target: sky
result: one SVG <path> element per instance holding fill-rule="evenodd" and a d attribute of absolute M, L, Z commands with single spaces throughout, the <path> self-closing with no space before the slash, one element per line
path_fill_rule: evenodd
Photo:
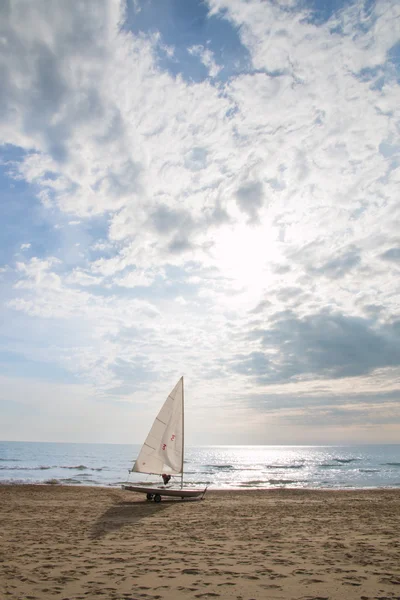
<path fill-rule="evenodd" d="M 81 0 L 4 0 L 0 4 L 0 440 L 136 443 L 143 441 L 157 411 L 181 375 L 185 378 L 185 439 L 187 444 L 316 444 L 395 443 L 400 441 L 400 185 L 400 3 L 396 0 Z"/>

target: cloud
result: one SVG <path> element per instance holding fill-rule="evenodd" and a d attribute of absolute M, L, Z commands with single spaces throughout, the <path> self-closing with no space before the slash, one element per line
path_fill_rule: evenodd
<path fill-rule="evenodd" d="M 386 251 L 382 254 L 381 255 L 381 259 L 386 261 L 395 262 L 395 263 L 400 261 L 400 249 L 399 247 L 395 247 Z"/>
<path fill-rule="evenodd" d="M 291 313 L 277 316 L 266 329 L 255 328 L 249 335 L 249 339 L 259 341 L 261 350 L 237 356 L 232 366 L 235 371 L 255 377 L 260 383 L 283 383 L 291 380 L 304 379 L 329 379 L 353 377 L 369 374 L 376 369 L 387 367 L 396 367 L 400 365 L 400 338 L 398 329 L 393 325 L 375 326 L 366 319 L 351 317 L 345 315 L 320 313 L 301 318 Z"/>
<path fill-rule="evenodd" d="M 259 182 L 250 182 L 252 183 L 247 183 L 240 186 L 236 193 L 237 202 L 241 210 L 249 216 L 249 223 L 258 223 L 258 212 L 263 204 L 263 185 Z"/>
<path fill-rule="evenodd" d="M 98 285 L 102 283 L 102 277 L 96 277 L 85 272 L 80 269 L 75 269 L 67 276 L 66 281 L 69 284 L 75 284 L 81 286 L 89 286 Z"/>
<path fill-rule="evenodd" d="M 400 415 L 399 399 L 400 389 L 389 392 L 368 394 L 351 391 L 347 394 L 328 394 L 315 396 L 304 394 L 294 397 L 288 394 L 262 394 L 252 397 L 251 403 L 255 411 L 259 412 L 261 424 L 266 427 L 268 422 L 277 426 L 283 419 L 292 436 L 304 435 L 303 439 L 296 438 L 296 442 L 306 442 L 310 431 L 316 429 L 320 432 L 319 443 L 324 444 L 332 440 L 337 441 L 338 431 L 344 440 L 350 437 L 354 441 L 358 440 L 362 443 L 374 440 L 380 429 L 385 428 L 387 432 L 387 442 L 396 441 L 396 425 L 399 421 Z M 302 427 L 306 433 L 302 433 Z"/>
<path fill-rule="evenodd" d="M 216 64 L 212 51 L 207 48 L 205 48 L 201 45 L 197 45 L 187 48 L 190 54 L 198 56 L 203 64 L 209 71 L 209 76 L 212 78 L 216 77 L 219 73 L 221 71 L 222 67 Z"/>
<path fill-rule="evenodd" d="M 310 266 L 309 268 L 309 272 L 314 275 L 323 275 L 332 279 L 338 279 L 344 277 L 347 273 L 360 264 L 361 258 L 358 249 L 352 248 L 341 254 L 329 260 L 319 267 L 317 268 Z"/>
<path fill-rule="evenodd" d="M 191 221 L 191 216 L 189 212 L 182 210 L 171 209 L 164 205 L 162 205 L 157 207 L 151 216 L 152 221 L 157 232 L 163 235 L 165 235 L 183 228 L 188 229 L 186 228 L 192 229 L 193 225 Z"/>
<path fill-rule="evenodd" d="M 128 5 L 116 0 L 87 0 L 79 4 L 16 1 L 2 6 L 0 58 L 2 81 L 0 140 L 6 157 L 1 161 L 0 186 L 7 200 L 1 210 L 15 249 L 4 261 L 0 291 L 9 346 L 28 359 L 38 354 L 47 365 L 50 357 L 102 397 L 125 399 L 144 382 L 157 391 L 184 371 L 193 384 L 195 404 L 211 396 L 222 407 L 234 397 L 251 409 L 253 388 L 299 386 L 322 382 L 331 388 L 346 378 L 362 378 L 370 393 L 379 392 L 376 371 L 383 368 L 388 386 L 393 383 L 399 359 L 398 314 L 398 155 L 399 89 L 397 49 L 399 6 L 395 0 L 379 0 L 367 10 L 357 2 L 320 14 L 313 4 L 227 0 L 210 0 L 195 7 L 185 7 L 180 35 L 173 40 L 168 29 L 168 5 L 164 5 L 159 17 L 149 4 Z M 15 251 L 28 250 L 31 260 L 15 259 Z M 0 249 L 8 252 L 8 241 Z"/>

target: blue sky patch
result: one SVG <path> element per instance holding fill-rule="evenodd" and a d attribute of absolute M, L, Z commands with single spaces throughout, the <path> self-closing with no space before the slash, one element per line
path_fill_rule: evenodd
<path fill-rule="evenodd" d="M 247 70 L 250 63 L 250 56 L 248 50 L 242 45 L 238 31 L 230 22 L 221 15 L 209 16 L 207 4 L 196 0 L 143 0 L 138 4 L 140 11 L 136 9 L 132 0 L 128 0 L 127 7 L 127 16 L 125 27 L 133 33 L 142 33 L 149 34 L 159 32 L 161 36 L 158 60 L 159 66 L 175 76 L 179 75 L 189 82 L 200 82 L 209 77 L 208 70 L 202 63 L 198 55 L 191 53 L 189 49 L 200 45 L 213 53 L 215 61 L 221 68 L 216 80 L 225 81 L 231 77 Z M 174 52 L 172 56 L 162 49 L 163 45 L 173 48 Z"/>

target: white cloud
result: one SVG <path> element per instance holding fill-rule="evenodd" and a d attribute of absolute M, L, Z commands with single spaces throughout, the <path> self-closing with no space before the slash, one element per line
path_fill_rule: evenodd
<path fill-rule="evenodd" d="M 245 401 L 256 381 L 250 373 L 229 372 L 228 366 L 238 354 L 246 358 L 260 349 L 247 335 L 257 326 L 268 328 L 277 313 L 290 310 L 302 323 L 326 312 L 376 320 L 376 324 L 389 327 L 396 320 L 398 267 L 396 260 L 399 173 L 396 141 L 400 116 L 398 81 L 386 53 L 399 41 L 397 2 L 380 0 L 366 16 L 355 3 L 318 26 L 296 5 L 234 0 L 209 0 L 210 11 L 233 23 L 249 53 L 252 68 L 224 82 L 217 78 L 223 68 L 206 45 L 194 44 L 188 48 L 208 69 L 209 79 L 193 84 L 160 69 L 155 57 L 161 48 L 177 61 L 173 48 L 165 45 L 160 35 L 134 35 L 123 28 L 124 4 L 109 0 L 53 4 L 15 0 L 2 20 L 0 62 L 4 73 L 0 140 L 28 151 L 15 167 L 19 177 L 37 188 L 45 211 L 53 217 L 57 231 L 94 226 L 91 240 L 71 237 L 67 247 L 52 247 L 50 255 L 16 263 L 14 289 L 6 298 L 7 309 L 40 322 L 68 323 L 77 336 L 76 343 L 59 350 L 58 361 L 105 394 L 127 383 L 129 371 L 140 367 L 150 374 L 161 373 L 159 385 L 185 369 L 200 390 L 208 389 L 207 376 L 215 379 L 215 398 L 222 402 L 239 391 Z M 364 380 L 375 391 L 373 375 Z M 72 245 L 79 244 L 79 253 L 71 253 Z M 393 372 L 386 372 L 388 382 L 394 381 Z M 31 246 L 22 242 L 21 251 Z"/>
<path fill-rule="evenodd" d="M 124 276 L 114 279 L 114 283 L 119 286 L 128 288 L 143 287 L 148 287 L 154 282 L 155 278 L 155 273 L 150 271 L 142 270 L 137 270 L 130 272 Z"/>
<path fill-rule="evenodd" d="M 96 277 L 85 272 L 80 269 L 74 269 L 66 278 L 66 283 L 71 284 L 75 284 L 81 286 L 100 285 L 103 281 L 102 277 Z"/>
<path fill-rule="evenodd" d="M 195 45 L 188 48 L 189 54 L 195 55 L 199 57 L 203 65 L 208 69 L 209 75 L 211 78 L 215 78 L 218 75 L 222 68 L 222 67 L 216 64 L 214 57 L 213 52 L 209 49 L 201 45 Z"/>

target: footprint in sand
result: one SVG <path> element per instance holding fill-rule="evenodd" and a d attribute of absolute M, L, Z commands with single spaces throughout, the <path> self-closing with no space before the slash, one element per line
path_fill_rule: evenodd
<path fill-rule="evenodd" d="M 200 571 L 197 569 L 190 568 L 186 569 L 184 569 L 180 572 L 183 574 L 198 575 L 200 574 Z"/>

